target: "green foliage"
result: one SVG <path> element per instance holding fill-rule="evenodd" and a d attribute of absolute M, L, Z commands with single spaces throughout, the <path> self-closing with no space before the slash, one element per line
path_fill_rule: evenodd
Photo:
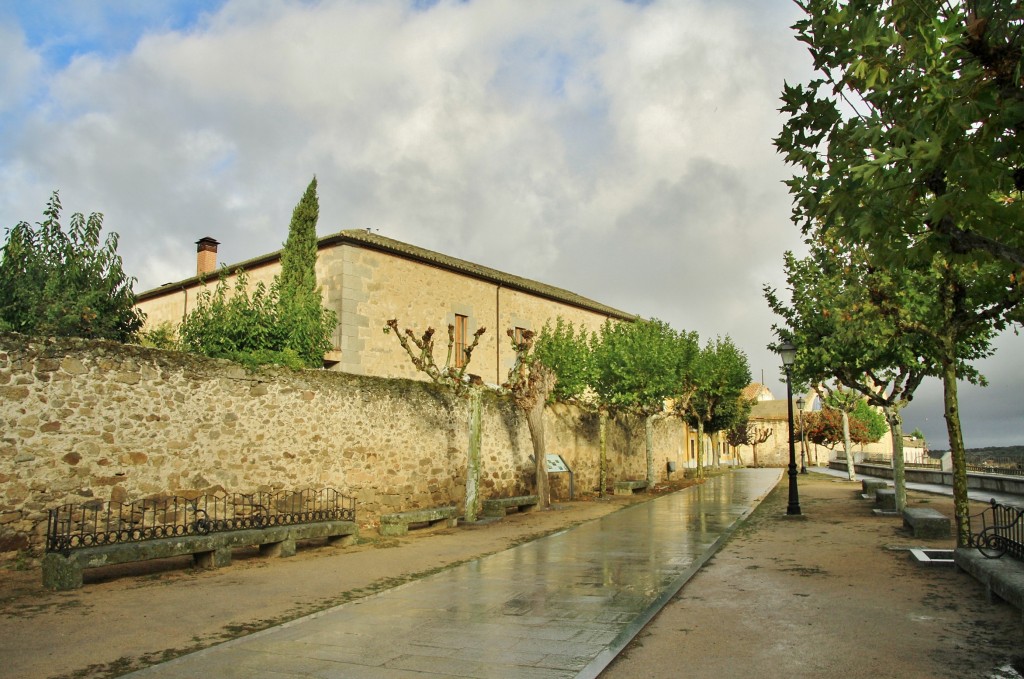
<path fill-rule="evenodd" d="M 837 229 L 850 242 L 867 239 L 884 244 L 894 262 L 915 256 L 929 261 L 934 253 L 974 254 L 1024 267 L 1024 148 L 1020 138 L 1024 107 L 1022 70 L 1024 6 L 1017 0 L 892 2 L 888 0 L 797 0 L 807 16 L 795 24 L 797 39 L 809 48 L 818 76 L 805 85 L 785 85 L 782 111 L 790 117 L 775 144 L 800 173 L 788 182 L 794 198 L 794 220 L 805 229 Z"/>
<path fill-rule="evenodd" d="M 826 407 L 838 410 L 847 410 L 852 427 L 857 423 L 858 428 L 863 427 L 862 432 L 856 442 L 877 442 L 889 430 L 884 415 L 870 405 L 867 400 L 851 390 L 837 390 L 828 394 L 825 399 Z"/>
<path fill-rule="evenodd" d="M 282 346 L 283 338 L 277 323 L 278 298 L 276 288 L 268 289 L 261 281 L 250 294 L 248 274 L 240 270 L 236 273 L 233 285 L 228 279 L 228 271 L 222 268 L 218 282 L 213 291 L 205 288 L 197 295 L 195 307 L 184 320 L 179 329 L 180 343 L 185 350 L 213 357 L 226 357 L 230 354 L 259 351 L 269 346 Z"/>
<path fill-rule="evenodd" d="M 135 280 L 124 274 L 121 257 L 117 254 L 118 234 L 110 233 L 101 243 L 102 215 L 94 212 L 87 219 L 80 213 L 72 214 L 69 230 L 65 232 L 60 222 L 61 203 L 55 190 L 44 211 L 45 220 L 33 226 L 23 221 L 7 231 L 7 239 L 0 262 L 0 328 L 31 334 L 110 339 L 125 342 L 134 340 L 144 321 L 144 315 L 134 307 L 135 298 L 131 288 Z"/>
<path fill-rule="evenodd" d="M 842 410 L 838 408 L 826 407 L 818 411 L 805 414 L 803 418 L 803 432 L 808 441 L 831 448 L 844 442 L 842 419 Z M 848 414 L 848 423 L 851 442 L 855 444 L 861 444 L 870 442 L 866 424 L 860 420 Z"/>
<path fill-rule="evenodd" d="M 910 434 L 911 437 L 922 441 L 926 441 L 925 436 L 919 428 L 915 428 Z"/>
<path fill-rule="evenodd" d="M 676 333 L 667 323 L 656 320 L 640 320 L 630 323 L 613 323 L 607 320 L 593 346 L 594 374 L 594 388 L 602 405 L 609 408 L 628 410 L 644 415 L 655 414 L 663 409 L 665 400 L 676 394 L 687 361 L 692 355 L 692 347 L 696 342 L 696 335 Z"/>
<path fill-rule="evenodd" d="M 594 362 L 591 347 L 593 339 L 582 326 L 577 333 L 572 323 L 558 317 L 553 327 L 549 322 L 544 325 L 534 345 L 533 356 L 553 371 L 557 379 L 551 394 L 552 399 L 564 402 L 577 401 L 586 394 L 593 381 Z"/>
<path fill-rule="evenodd" d="M 743 390 L 751 381 L 749 363 L 744 353 L 738 349 L 730 337 L 711 339 L 696 356 L 686 382 L 689 394 L 686 418 L 691 424 L 711 432 L 727 429 L 746 419 L 752 404 L 741 398 Z"/>
<path fill-rule="evenodd" d="M 150 329 L 140 333 L 140 342 L 142 346 L 147 347 L 168 350 L 174 350 L 179 348 L 176 330 L 173 324 L 165 321 Z"/>
<path fill-rule="evenodd" d="M 206 289 L 199 293 L 196 304 L 179 328 L 180 346 L 187 351 L 237 361 L 251 368 L 262 364 L 276 364 L 294 368 L 317 368 L 322 366 L 324 353 L 332 347 L 331 337 L 337 322 L 335 311 L 323 308 L 321 290 L 317 284 L 315 270 L 317 240 L 315 230 L 318 212 L 315 177 L 294 210 L 287 242 L 281 256 L 281 271 L 269 288 L 261 281 L 250 292 L 247 273 L 238 270 L 233 287 L 227 280 L 227 272 L 222 270 L 217 286 L 212 292 Z"/>
<path fill-rule="evenodd" d="M 278 314 L 283 334 L 283 349 L 295 352 L 305 367 L 321 367 L 324 353 L 332 348 L 331 335 L 337 323 L 336 313 L 323 307 L 321 288 L 318 284 L 316 275 L 317 245 L 316 228 L 319 211 L 317 192 L 317 181 L 314 176 L 293 212 L 288 237 L 281 255 L 281 272 L 277 280 L 279 309 Z"/>

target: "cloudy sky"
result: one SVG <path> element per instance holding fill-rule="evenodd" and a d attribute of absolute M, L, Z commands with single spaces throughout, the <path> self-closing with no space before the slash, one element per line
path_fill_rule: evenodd
<path fill-rule="evenodd" d="M 0 227 L 39 220 L 49 194 L 59 188 L 65 212 L 103 212 L 107 229 L 121 234 L 119 250 L 140 291 L 194 274 L 196 239 L 209 235 L 221 241 L 220 262 L 232 263 L 278 249 L 285 239 L 291 211 L 314 173 L 320 182 L 320 235 L 357 227 L 564 288 L 708 337 L 728 334 L 748 353 L 754 377 L 784 395 L 775 357 L 766 350 L 774 319 L 763 300 L 761 285 L 783 286 L 782 252 L 801 248 L 783 181 L 788 171 L 770 143 L 782 125 L 777 102 L 784 81 L 808 80 L 810 60 L 789 31 L 799 12 L 789 0 L 469 0 L 334 0 L 322 3 L 293 0 L 0 0 Z M 1021 444 L 1021 338 L 1008 334 L 999 340 L 997 355 L 980 366 L 992 382 L 987 389 L 961 389 L 967 446 Z M 923 386 L 906 416 L 908 431 L 920 426 L 935 449 L 947 447 L 938 383 Z"/>

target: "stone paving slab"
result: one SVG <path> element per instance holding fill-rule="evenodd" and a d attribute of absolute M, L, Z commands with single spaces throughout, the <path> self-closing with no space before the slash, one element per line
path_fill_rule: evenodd
<path fill-rule="evenodd" d="M 779 469 L 742 469 L 711 479 L 706 483 L 627 508 L 604 517 L 398 587 L 127 675 L 141 679 L 209 677 L 424 679 L 443 677 L 550 679 L 596 677 L 718 548 L 740 519 L 748 514 L 782 477 Z"/>

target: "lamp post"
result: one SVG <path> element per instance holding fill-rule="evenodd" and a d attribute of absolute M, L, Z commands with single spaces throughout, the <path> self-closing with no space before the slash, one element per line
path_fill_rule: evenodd
<path fill-rule="evenodd" d="M 797 469 L 795 451 L 793 406 L 791 382 L 791 369 L 796 357 L 797 349 L 791 342 L 785 341 L 777 348 L 782 359 L 786 373 L 789 438 L 789 499 L 787 509 L 787 515 L 801 515 L 797 482 Z"/>
<path fill-rule="evenodd" d="M 803 414 L 806 402 L 803 396 L 799 396 L 796 401 L 797 406 L 800 431 L 801 449 L 801 461 L 800 474 L 808 474 L 806 463 L 807 461 L 807 453 L 805 436 L 803 418 Z"/>

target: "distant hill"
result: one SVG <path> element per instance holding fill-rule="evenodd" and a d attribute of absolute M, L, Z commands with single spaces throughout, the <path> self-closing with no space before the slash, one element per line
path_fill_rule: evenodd
<path fill-rule="evenodd" d="M 1024 445 L 1013 446 L 972 448 L 966 450 L 966 456 L 968 463 L 979 463 L 989 459 L 1012 459 L 1024 461 Z M 945 451 L 933 451 L 936 452 L 947 452 Z"/>

